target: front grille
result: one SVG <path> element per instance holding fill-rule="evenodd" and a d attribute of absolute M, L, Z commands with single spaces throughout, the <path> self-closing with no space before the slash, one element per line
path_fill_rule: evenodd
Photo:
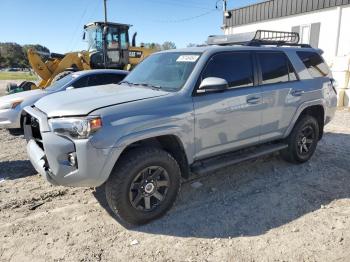
<path fill-rule="evenodd" d="M 30 125 L 32 134 L 32 138 L 36 141 L 37 145 L 44 150 L 43 145 L 42 138 L 40 130 L 40 126 L 39 121 L 38 119 L 28 114 L 27 113 L 26 120 L 26 125 Z"/>

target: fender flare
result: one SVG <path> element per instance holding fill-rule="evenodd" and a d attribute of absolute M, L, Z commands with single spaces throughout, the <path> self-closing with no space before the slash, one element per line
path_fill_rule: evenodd
<path fill-rule="evenodd" d="M 122 148 L 124 149 L 131 144 L 142 140 L 149 139 L 155 137 L 167 135 L 173 135 L 178 137 L 181 142 L 183 142 L 182 141 L 179 136 L 180 132 L 181 132 L 181 128 L 177 126 L 167 126 L 165 127 L 160 127 L 152 128 L 132 133 L 129 134 L 122 137 L 117 140 L 113 147 Z"/>
<path fill-rule="evenodd" d="M 283 137 L 285 138 L 289 136 L 289 135 L 292 131 L 296 123 L 303 111 L 309 107 L 314 106 L 322 106 L 324 110 L 325 114 L 323 115 L 326 116 L 326 101 L 323 99 L 316 99 L 318 100 L 314 100 L 305 102 L 299 106 L 294 115 L 290 124 L 285 132 Z M 325 119 L 324 120 L 325 122 Z"/>
<path fill-rule="evenodd" d="M 193 154 L 185 149 L 185 144 L 183 139 L 181 139 L 181 128 L 177 126 L 168 126 L 162 127 L 153 128 L 132 133 L 122 137 L 117 140 L 109 154 L 108 159 L 104 166 L 102 173 L 102 180 L 106 181 L 111 173 L 114 167 L 121 155 L 128 146 L 136 142 L 143 140 L 150 139 L 156 137 L 170 135 L 174 136 L 180 141 L 181 145 L 184 150 L 188 163 L 193 160 Z"/>

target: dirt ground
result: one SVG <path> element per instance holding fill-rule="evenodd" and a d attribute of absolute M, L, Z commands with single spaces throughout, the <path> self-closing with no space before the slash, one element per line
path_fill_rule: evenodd
<path fill-rule="evenodd" d="M 109 213 L 102 188 L 94 189 L 53 187 L 38 176 L 27 159 L 25 145 L 22 135 L 11 134 L 6 130 L 0 130 L 0 261 L 350 261 L 350 111 L 339 109 L 333 122 L 327 126 L 325 135 L 311 161 L 302 165 L 294 165 L 284 162 L 277 156 L 269 156 L 227 168 L 209 176 L 196 179 L 200 187 L 194 188 L 192 180 L 184 183 L 177 203 L 166 216 L 148 225 L 128 230 L 119 225 Z"/>
<path fill-rule="evenodd" d="M 0 96 L 2 96 L 6 94 L 6 87 L 8 83 L 14 83 L 18 85 L 24 81 L 25 80 L 0 80 Z"/>

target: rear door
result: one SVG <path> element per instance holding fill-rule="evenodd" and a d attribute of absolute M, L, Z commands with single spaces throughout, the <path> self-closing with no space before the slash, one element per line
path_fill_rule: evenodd
<path fill-rule="evenodd" d="M 200 77 L 198 85 L 207 77 L 216 77 L 225 79 L 229 83 L 229 87 L 226 91 L 220 92 L 215 92 L 195 93 L 193 98 L 195 115 L 195 134 L 196 154 L 195 158 L 200 159 L 216 154 L 234 150 L 247 145 L 259 142 L 261 118 L 262 106 L 262 100 L 260 88 L 256 86 L 255 80 L 254 61 L 252 53 L 248 51 L 243 52 L 225 52 L 216 54 L 210 58 Z"/>
<path fill-rule="evenodd" d="M 289 125 L 297 109 L 301 103 L 303 94 L 303 86 L 286 54 L 284 52 L 274 51 L 258 51 L 256 54 L 259 71 L 259 84 L 261 88 L 263 108 L 262 114 L 261 137 L 262 142 L 282 137 Z"/>

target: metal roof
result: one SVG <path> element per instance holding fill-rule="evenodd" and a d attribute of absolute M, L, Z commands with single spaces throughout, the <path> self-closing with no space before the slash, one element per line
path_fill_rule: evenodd
<path fill-rule="evenodd" d="M 106 23 L 105 22 L 99 21 L 94 21 L 96 22 L 91 22 L 85 25 L 84 24 L 84 29 L 90 26 L 96 25 L 97 26 L 102 26 Z M 114 26 L 126 27 L 128 28 L 133 26 L 129 24 L 115 23 L 111 22 L 107 22 L 107 25 Z"/>
<path fill-rule="evenodd" d="M 231 16 L 232 17 L 228 18 L 224 17 L 224 25 L 227 27 L 232 27 L 273 19 L 280 18 L 292 15 L 301 14 L 333 7 L 350 4 L 350 0 L 270 0 L 259 3 L 236 9 L 230 10 Z"/>

